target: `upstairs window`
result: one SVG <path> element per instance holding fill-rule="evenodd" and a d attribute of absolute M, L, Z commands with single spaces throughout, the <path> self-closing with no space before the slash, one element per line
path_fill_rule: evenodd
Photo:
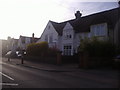
<path fill-rule="evenodd" d="M 65 37 L 65 39 L 71 39 L 72 37 L 72 35 L 70 34 L 66 34 Z"/>
<path fill-rule="evenodd" d="M 48 35 L 45 35 L 45 41 L 48 42 Z"/>
<path fill-rule="evenodd" d="M 50 29 L 50 26 L 48 26 L 48 29 Z"/>
<path fill-rule="evenodd" d="M 49 38 L 49 42 L 52 43 L 53 41 L 53 39 L 52 34 Z"/>
<path fill-rule="evenodd" d="M 91 32 L 93 36 L 105 36 L 106 34 L 106 29 L 105 24 L 97 24 L 99 25 L 95 25 L 91 26 Z"/>

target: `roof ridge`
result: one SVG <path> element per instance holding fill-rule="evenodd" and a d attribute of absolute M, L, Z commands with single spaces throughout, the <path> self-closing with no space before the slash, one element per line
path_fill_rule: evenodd
<path fill-rule="evenodd" d="M 81 17 L 82 18 L 83 18 L 95 15 L 99 14 L 104 13 L 110 12 L 114 10 L 119 9 L 120 8 L 114 8 L 109 10 L 103 11 L 102 11 L 95 13 L 91 14 Z"/>

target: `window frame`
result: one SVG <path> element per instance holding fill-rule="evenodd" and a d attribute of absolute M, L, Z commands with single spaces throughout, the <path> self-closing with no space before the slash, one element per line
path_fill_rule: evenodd
<path fill-rule="evenodd" d="M 103 24 L 92 25 L 91 28 L 91 32 L 93 36 L 105 36 L 106 34 L 105 35 L 106 31 L 105 33 L 106 29 L 106 26 L 105 28 L 106 24 L 107 23 L 101 23 Z"/>
<path fill-rule="evenodd" d="M 71 55 L 72 49 L 72 45 L 64 45 L 63 48 L 64 52 L 63 50 L 63 54 L 67 56 L 71 56 L 72 54 Z"/>

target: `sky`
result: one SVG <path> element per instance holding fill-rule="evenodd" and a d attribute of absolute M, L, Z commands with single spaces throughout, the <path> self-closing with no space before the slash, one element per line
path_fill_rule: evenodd
<path fill-rule="evenodd" d="M 14 38 L 18 39 L 20 35 L 31 37 L 33 32 L 35 35 L 35 37 L 40 37 L 49 20 L 57 22 L 63 22 L 69 20 L 76 18 L 75 17 L 74 13 L 79 10 L 82 14 L 82 16 L 86 16 L 95 13 L 111 9 L 118 7 L 118 3 L 117 2 L 118 0 L 80 0 L 0 0 L 0 39 L 7 39 L 8 36 L 12 37 L 10 38 Z"/>

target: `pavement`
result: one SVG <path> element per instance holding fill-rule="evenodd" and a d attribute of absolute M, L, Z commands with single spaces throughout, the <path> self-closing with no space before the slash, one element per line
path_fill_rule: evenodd
<path fill-rule="evenodd" d="M 63 64 L 59 65 L 55 64 L 49 64 L 45 63 L 37 62 L 32 61 L 24 60 L 24 62 L 25 63 L 21 64 L 21 59 L 10 59 L 10 61 L 7 60 L 7 58 L 2 58 L 3 64 L 5 62 L 6 63 L 15 64 L 13 65 L 18 65 L 31 68 L 36 69 L 43 70 L 44 71 L 57 72 L 71 72 L 75 71 L 79 69 L 78 66 L 78 64 Z"/>
<path fill-rule="evenodd" d="M 7 58 L 2 58 L 2 63 L 5 63 L 3 62 L 10 64 L 19 65 L 17 66 L 22 66 L 26 67 L 40 70 L 44 71 L 55 72 L 83 72 L 87 73 L 96 74 L 103 75 L 108 74 L 112 76 L 115 76 L 112 74 L 116 73 L 115 74 L 117 73 L 118 75 L 119 72 L 120 71 L 108 68 L 93 69 L 85 69 L 79 68 L 78 64 L 63 64 L 59 65 L 55 64 L 50 64 L 38 62 L 28 60 L 24 60 L 24 62 L 25 63 L 21 64 L 21 59 L 10 59 L 10 60 L 9 62 Z"/>

